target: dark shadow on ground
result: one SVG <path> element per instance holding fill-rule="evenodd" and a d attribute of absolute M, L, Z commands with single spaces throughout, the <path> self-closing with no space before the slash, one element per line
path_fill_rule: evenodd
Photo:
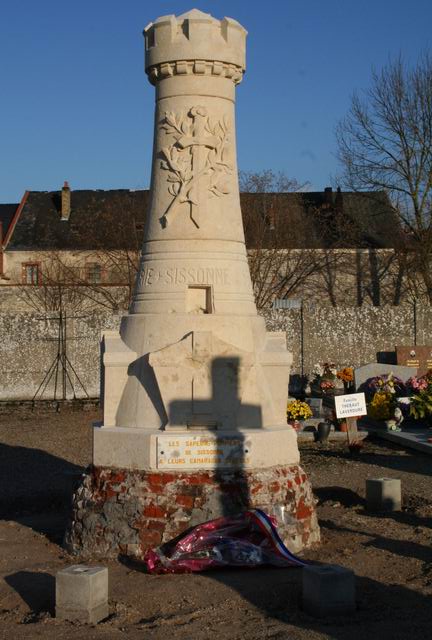
<path fill-rule="evenodd" d="M 44 534 L 52 541 L 60 544 L 66 525 L 72 494 L 79 481 L 84 468 L 38 449 L 0 444 L 0 519 L 13 520 Z M 53 513 L 53 518 L 49 518 L 49 513 Z"/>
<path fill-rule="evenodd" d="M 432 476 L 432 457 L 417 451 L 407 450 L 388 441 L 384 442 L 369 436 L 366 441 L 366 445 L 362 450 L 360 454 L 355 457 L 356 462 L 372 465 L 382 468 L 387 468 L 392 470 L 420 474 L 418 475 Z M 326 448 L 322 447 L 316 453 L 323 458 L 336 459 L 353 459 L 353 456 L 347 450 L 334 447 L 328 444 Z M 382 447 L 383 449 L 382 453 L 368 450 L 367 443 L 372 443 L 375 449 Z M 401 450 L 402 454 L 396 452 Z M 394 451 L 394 453 L 389 453 L 389 451 Z"/>
<path fill-rule="evenodd" d="M 5 577 L 5 582 L 15 590 L 33 613 L 48 612 L 53 616 L 55 611 L 55 578 L 51 575 L 47 573 L 24 571 L 20 571 Z"/>
<path fill-rule="evenodd" d="M 365 500 L 357 493 L 350 489 L 338 486 L 328 486 L 324 487 L 314 488 L 314 494 L 318 499 L 318 504 L 320 505 L 326 502 L 338 502 L 345 507 L 363 506 L 365 504 Z"/>
<path fill-rule="evenodd" d="M 358 528 L 352 528 L 337 524 L 330 520 L 320 520 L 321 527 L 331 530 L 341 532 L 351 533 L 364 536 L 371 539 L 361 543 L 363 547 L 368 547 L 372 546 L 381 549 L 386 550 L 398 556 L 402 556 L 415 558 L 432 566 L 432 548 L 409 540 L 394 539 L 380 535 L 370 531 L 363 531 Z"/>
<path fill-rule="evenodd" d="M 379 517 L 388 519 L 389 521 L 394 521 L 414 527 L 427 527 L 432 529 L 432 500 L 427 500 L 418 496 L 412 496 L 404 494 L 403 497 L 403 507 L 401 511 L 381 512 L 379 513 Z M 376 514 L 365 510 L 360 512 L 362 516 L 372 517 L 376 517 Z M 420 510 L 425 509 L 430 515 L 423 516 L 416 513 L 417 508 Z"/>
<path fill-rule="evenodd" d="M 259 587 L 256 580 L 248 580 L 247 571 L 215 572 L 205 574 L 208 579 L 215 580 L 231 588 L 264 614 L 268 620 L 268 637 L 287 638 L 295 637 L 295 629 L 308 630 L 311 634 L 320 633 L 320 637 L 338 640 L 363 640 L 368 637 L 383 640 L 404 639 L 424 635 L 429 626 L 432 613 L 432 599 L 416 591 L 403 586 L 385 584 L 370 578 L 360 576 L 356 576 L 357 608 L 356 613 L 345 616 L 330 617 L 323 619 L 315 618 L 302 611 L 301 604 L 302 589 L 301 584 L 301 569 L 263 569 L 258 570 L 262 579 Z"/>

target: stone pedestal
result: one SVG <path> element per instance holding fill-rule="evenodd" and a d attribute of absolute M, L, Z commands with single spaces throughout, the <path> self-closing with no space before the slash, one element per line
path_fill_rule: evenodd
<path fill-rule="evenodd" d="M 79 533 L 94 526 L 105 535 L 114 517 L 116 531 L 131 528 L 142 533 L 132 536 L 133 544 L 152 545 L 196 521 L 201 503 L 211 496 L 212 505 L 199 515 L 213 517 L 228 508 L 232 511 L 230 496 L 246 483 L 248 497 L 234 503 L 241 509 L 254 504 L 251 487 L 262 483 L 267 487 L 266 510 L 285 499 L 294 518 L 303 504 L 311 517 L 298 538 L 305 546 L 318 538 L 316 518 L 312 517 L 314 504 L 307 479 L 300 467 L 296 435 L 286 424 L 286 404 L 292 355 L 287 351 L 285 333 L 267 333 L 264 319 L 257 314 L 245 247 L 238 186 L 235 139 L 235 87 L 242 79 L 245 68 L 245 29 L 232 18 L 218 19 L 195 9 L 181 16 L 164 16 L 145 28 L 146 72 L 156 91 L 155 123 L 151 191 L 139 271 L 129 314 L 122 319 L 120 334 L 106 333 L 103 340 L 103 424 L 94 429 L 93 475 L 88 476 L 86 501 L 76 500 L 74 523 L 68 539 L 71 547 L 87 546 Z M 158 534 L 144 535 L 153 525 L 147 510 L 171 504 L 177 494 L 183 502 L 184 519 L 167 510 L 157 525 Z M 272 495 L 277 482 L 272 474 L 286 471 L 294 485 L 299 478 L 304 492 Z M 118 489 L 110 487 L 101 491 L 98 479 L 112 469 L 118 469 L 128 486 L 111 502 Z M 156 481 L 163 504 L 155 503 L 148 478 L 164 478 L 168 470 L 172 481 Z M 182 494 L 182 485 L 195 486 L 198 494 Z M 195 480 L 209 477 L 209 483 Z M 165 518 L 176 521 L 174 528 Z M 114 538 L 120 545 L 121 533 Z"/>
<path fill-rule="evenodd" d="M 366 496 L 367 510 L 372 511 L 396 511 L 401 509 L 402 500 L 401 493 L 401 479 L 385 478 L 379 478 L 377 479 L 366 479 Z"/>
<path fill-rule="evenodd" d="M 73 525 L 66 538 L 66 546 L 71 553 L 83 553 L 96 557 L 115 556 L 120 553 L 142 557 L 145 551 L 171 539 L 188 528 L 213 518 L 234 514 L 250 508 L 259 508 L 278 517 L 283 511 L 283 518 L 278 520 L 278 530 L 286 546 L 294 553 L 319 542 L 319 532 L 311 489 L 305 473 L 299 465 L 281 466 L 251 471 L 221 471 L 169 472 L 161 473 L 103 468 L 95 468 L 86 476 L 82 485 L 74 497 L 73 512 Z"/>

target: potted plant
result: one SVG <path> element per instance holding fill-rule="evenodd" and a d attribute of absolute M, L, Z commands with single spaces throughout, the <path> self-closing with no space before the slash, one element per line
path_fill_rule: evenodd
<path fill-rule="evenodd" d="M 311 389 L 315 394 L 325 396 L 332 396 L 343 390 L 343 383 L 337 376 L 337 369 L 335 363 L 325 362 L 324 364 L 315 364 L 313 371 L 314 378 L 311 385 Z"/>
<path fill-rule="evenodd" d="M 310 406 L 307 403 L 297 399 L 288 402 L 287 407 L 287 423 L 291 426 L 297 431 L 299 431 L 303 421 L 313 416 Z"/>
<path fill-rule="evenodd" d="M 341 380 L 344 386 L 344 392 L 347 393 L 352 386 L 354 379 L 354 372 L 352 367 L 343 367 L 342 369 L 338 370 L 336 375 L 339 380 Z"/>

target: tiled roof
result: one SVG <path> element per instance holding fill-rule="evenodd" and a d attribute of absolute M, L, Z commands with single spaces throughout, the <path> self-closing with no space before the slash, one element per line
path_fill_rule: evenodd
<path fill-rule="evenodd" d="M 12 204 L 0 204 L 0 222 L 2 223 L 3 239 L 8 231 L 9 226 L 16 211 L 18 207 L 17 203 Z"/>
<path fill-rule="evenodd" d="M 258 246 L 297 248 L 333 248 L 338 247 L 389 248 L 398 246 L 400 235 L 400 225 L 385 193 L 381 192 L 373 193 L 327 192 L 279 193 L 241 193 L 241 202 L 247 246 L 251 248 Z M 8 245 L 8 250 L 92 250 L 96 248 L 135 248 L 140 246 L 143 232 L 149 192 L 145 190 L 81 190 L 71 191 L 71 212 L 68 220 L 61 220 L 61 192 L 39 192 L 33 191 L 29 193 Z M 0 205 L 4 207 L 16 207 L 16 205 Z"/>

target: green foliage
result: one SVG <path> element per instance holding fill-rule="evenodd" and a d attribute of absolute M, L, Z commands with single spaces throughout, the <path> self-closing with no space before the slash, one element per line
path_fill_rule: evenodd
<path fill-rule="evenodd" d="M 429 384 L 428 388 L 415 395 L 411 397 L 410 411 L 410 415 L 417 420 L 426 418 L 432 416 L 432 386 Z"/>

